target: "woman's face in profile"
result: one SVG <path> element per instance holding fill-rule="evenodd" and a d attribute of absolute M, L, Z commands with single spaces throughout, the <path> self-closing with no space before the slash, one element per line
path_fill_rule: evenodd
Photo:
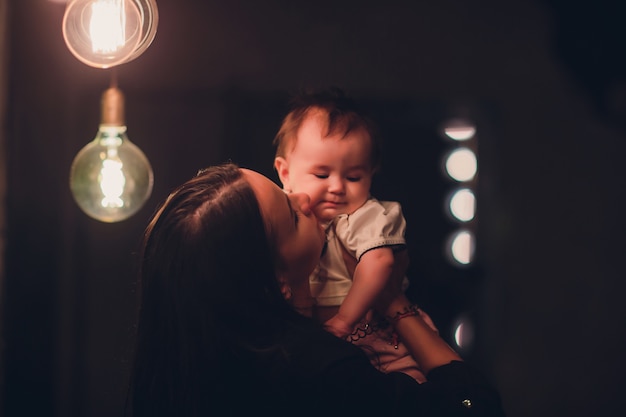
<path fill-rule="evenodd" d="M 244 176 L 254 191 L 258 201 L 270 238 L 274 239 L 274 244 L 278 251 L 278 258 L 280 262 L 278 274 L 292 282 L 307 279 L 319 261 L 325 241 L 325 234 L 317 219 L 310 210 L 308 195 L 301 193 L 285 194 L 278 186 L 266 177 L 254 171 L 242 169 Z"/>

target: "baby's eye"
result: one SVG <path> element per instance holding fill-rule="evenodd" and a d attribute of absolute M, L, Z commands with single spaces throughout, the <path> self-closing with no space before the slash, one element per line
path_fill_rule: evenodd
<path fill-rule="evenodd" d="M 327 179 L 328 177 L 328 175 L 326 174 L 314 174 L 315 176 L 316 177 L 320 179 Z"/>
<path fill-rule="evenodd" d="M 347 177 L 347 180 L 350 182 L 357 182 L 361 180 L 361 177 Z"/>

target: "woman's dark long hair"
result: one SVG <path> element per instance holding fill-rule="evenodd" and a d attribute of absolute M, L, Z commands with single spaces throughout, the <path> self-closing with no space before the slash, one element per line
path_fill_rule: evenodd
<path fill-rule="evenodd" d="M 145 232 L 142 248 L 140 279 L 140 304 L 136 340 L 136 349 L 129 393 L 129 404 L 134 416 L 188 416 L 203 415 L 230 395 L 231 383 L 238 384 L 234 379 L 253 374 L 255 365 L 261 356 L 280 354 L 280 335 L 286 327 L 300 319 L 283 298 L 276 278 L 273 247 L 268 239 L 258 202 L 252 189 L 235 164 L 225 164 L 201 171 L 198 175 L 174 190 L 153 216 Z"/>

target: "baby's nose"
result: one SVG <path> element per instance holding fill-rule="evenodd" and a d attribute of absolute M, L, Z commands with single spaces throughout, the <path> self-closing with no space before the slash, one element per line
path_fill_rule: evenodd
<path fill-rule="evenodd" d="M 344 183 L 342 179 L 338 177 L 330 177 L 328 181 L 330 181 L 328 183 L 329 187 L 328 188 L 330 192 L 339 193 L 343 192 L 344 188 Z"/>

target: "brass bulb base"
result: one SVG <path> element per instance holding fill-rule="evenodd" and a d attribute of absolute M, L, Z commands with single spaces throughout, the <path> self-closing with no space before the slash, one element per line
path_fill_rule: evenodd
<path fill-rule="evenodd" d="M 107 126 L 125 126 L 124 107 L 124 96 L 121 90 L 115 87 L 110 87 L 103 93 L 101 103 L 101 124 Z"/>

